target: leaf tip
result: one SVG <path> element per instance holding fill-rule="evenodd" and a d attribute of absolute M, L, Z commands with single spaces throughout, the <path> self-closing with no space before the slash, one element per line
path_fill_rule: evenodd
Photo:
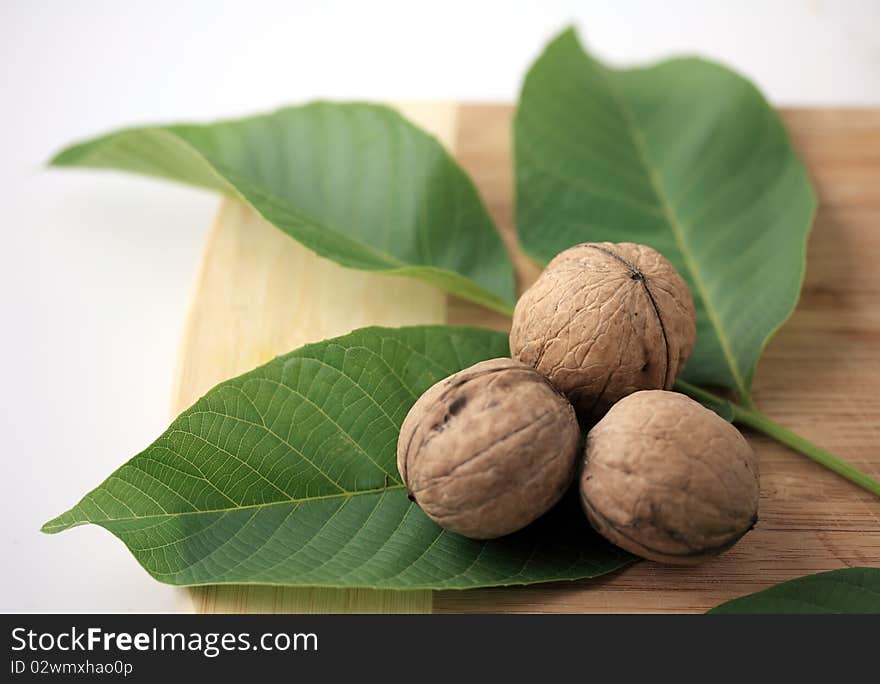
<path fill-rule="evenodd" d="M 65 531 L 71 527 L 82 523 L 72 522 L 68 519 L 70 511 L 54 518 L 44 523 L 40 528 L 41 533 L 50 535 L 59 533 Z"/>
<path fill-rule="evenodd" d="M 58 517 L 43 524 L 40 528 L 40 532 L 46 534 L 55 534 L 63 530 L 63 526 L 59 523 Z"/>
<path fill-rule="evenodd" d="M 53 155 L 48 161 L 46 165 L 49 167 L 60 167 L 71 166 L 75 164 L 77 159 L 77 146 L 65 148 Z"/>
<path fill-rule="evenodd" d="M 583 49 L 583 42 L 581 39 L 580 32 L 577 25 L 573 23 L 571 23 L 562 28 L 556 36 L 552 39 L 551 44 L 557 44 L 572 41 L 577 45 Z"/>

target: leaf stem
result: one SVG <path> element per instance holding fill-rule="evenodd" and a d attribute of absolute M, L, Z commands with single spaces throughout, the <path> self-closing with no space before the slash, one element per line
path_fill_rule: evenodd
<path fill-rule="evenodd" d="M 742 409 L 751 411 L 759 413 L 757 406 L 754 401 L 750 395 L 740 396 L 740 405 Z M 730 405 L 735 405 L 732 401 Z"/>
<path fill-rule="evenodd" d="M 861 471 L 830 453 L 774 422 L 755 408 L 746 408 L 684 381 L 676 380 L 676 387 L 684 393 L 700 401 L 716 404 L 729 404 L 733 411 L 733 422 L 750 427 L 790 447 L 876 496 L 880 497 L 880 481 Z"/>

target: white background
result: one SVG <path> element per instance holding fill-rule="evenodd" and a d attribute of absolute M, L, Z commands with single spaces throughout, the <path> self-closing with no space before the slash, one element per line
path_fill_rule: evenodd
<path fill-rule="evenodd" d="M 124 125 L 239 115 L 315 98 L 514 100 L 524 71 L 550 36 L 573 21 L 592 51 L 620 65 L 680 53 L 699 53 L 725 62 L 753 78 L 775 104 L 880 105 L 880 1 L 729 2 L 451 2 L 247 2 L 0 0 L 0 231 L 0 362 L 0 449 L 2 453 L 0 611 L 164 611 L 181 605 L 179 593 L 148 578 L 121 544 L 101 529 L 84 527 L 51 538 L 37 532 L 41 523 L 64 510 L 165 429 L 178 340 L 201 244 L 218 199 L 195 190 L 124 175 L 47 170 L 43 164 L 54 151 L 72 141 Z"/>

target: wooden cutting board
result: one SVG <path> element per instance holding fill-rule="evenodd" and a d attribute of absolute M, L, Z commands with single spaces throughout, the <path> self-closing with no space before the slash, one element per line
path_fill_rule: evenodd
<path fill-rule="evenodd" d="M 803 110 L 782 111 L 795 145 L 808 167 L 819 196 L 819 209 L 809 246 L 807 278 L 799 308 L 765 350 L 753 389 L 756 402 L 770 417 L 877 477 L 880 473 L 880 224 L 880 110 Z M 702 612 L 721 602 L 800 575 L 856 565 L 880 566 L 880 501 L 796 453 L 761 436 L 749 434 L 762 462 L 761 522 L 730 553 L 696 568 L 675 568 L 644 562 L 597 580 L 482 590 L 430 592 L 296 589 L 269 587 L 202 587 L 185 592 L 197 612 Z M 181 346 L 173 407 L 175 415 L 215 384 L 299 346 L 366 325 L 471 324 L 507 329 L 506 318 L 447 296 L 420 282 L 347 270 L 314 255 L 234 201 L 224 200 L 208 238 Z M 539 273 L 516 245 L 512 204 L 511 106 L 424 103 L 400 106 L 405 115 L 436 134 L 472 175 L 514 258 L 520 290 Z"/>

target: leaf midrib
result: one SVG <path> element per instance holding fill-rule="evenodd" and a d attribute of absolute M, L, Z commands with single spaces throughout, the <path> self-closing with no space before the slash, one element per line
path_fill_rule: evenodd
<path fill-rule="evenodd" d="M 284 505 L 308 503 L 317 501 L 337 499 L 350 499 L 361 495 L 377 494 L 404 489 L 404 484 L 395 484 L 366 490 L 350 491 L 310 497 L 292 498 L 269 502 L 222 508 L 153 514 L 138 516 L 130 516 L 114 518 L 88 519 L 66 524 L 52 525 L 53 520 L 43 526 L 43 530 L 48 532 L 61 531 L 80 524 L 94 524 L 126 522 L 211 514 L 219 514 Z"/>
<path fill-rule="evenodd" d="M 214 159 L 204 153 L 192 143 L 177 132 L 158 127 L 152 130 L 167 136 L 182 146 L 207 166 L 223 185 L 227 187 L 235 197 L 247 205 L 264 220 L 299 242 L 298 238 L 291 235 L 285 230 L 271 221 L 238 186 L 247 185 L 251 191 L 295 214 L 297 219 L 314 227 L 328 232 L 357 246 L 378 261 L 386 263 L 389 268 L 411 267 L 415 265 L 400 260 L 388 253 L 377 249 L 371 245 L 350 238 L 344 233 L 307 214 L 286 199 L 264 189 L 251 186 L 250 181 L 240 178 Z"/>
<path fill-rule="evenodd" d="M 506 315 L 512 315 L 515 293 L 511 276 L 509 283 L 484 283 L 456 270 L 456 265 L 433 264 L 430 249 L 424 250 L 424 240 L 419 258 L 425 263 L 403 259 L 385 250 L 377 248 L 368 240 L 353 239 L 347 232 L 314 217 L 295 204 L 238 175 L 189 140 L 179 126 L 146 126 L 128 129 L 87 141 L 61 151 L 49 163 L 54 166 L 79 166 L 122 169 L 131 172 L 219 192 L 241 201 L 262 218 L 310 250 L 345 267 L 369 272 L 374 271 L 393 276 L 415 276 L 429 283 Z M 92 163 L 92 159 L 101 152 L 102 147 L 131 134 L 150 136 L 169 142 L 187 156 L 202 175 L 195 178 L 175 171 L 134 169 L 115 163 Z M 438 148 L 446 161 L 454 167 L 456 162 L 433 136 L 425 134 Z M 339 254 L 321 241 L 320 233 L 331 234 L 335 245 L 344 248 Z M 459 179 L 473 191 L 479 203 L 479 194 L 467 175 L 462 173 Z M 285 213 L 279 222 L 268 219 L 267 212 L 278 211 Z M 402 127 L 419 130 L 400 116 Z M 493 226 L 491 218 L 482 206 L 484 219 Z M 258 203 L 270 205 L 264 212 Z M 456 204 L 456 211 L 461 212 L 461 204 Z"/>
<path fill-rule="evenodd" d="M 630 107 L 620 95 L 605 67 L 597 65 L 600 75 L 607 87 L 610 95 L 624 122 L 624 128 L 629 136 L 648 180 L 658 201 L 660 210 L 668 225 L 680 252 L 718 340 L 740 398 L 744 402 L 750 402 L 750 395 L 717 312 L 713 307 L 697 264 L 686 243 L 682 226 L 657 174 L 643 135 L 635 120 Z"/>
<path fill-rule="evenodd" d="M 185 150 L 206 167 L 207 171 L 236 199 L 244 203 L 264 220 L 299 242 L 300 240 L 290 234 L 267 217 L 263 211 L 243 192 L 240 186 L 244 185 L 248 186 L 248 191 L 259 195 L 261 199 L 271 202 L 291 213 L 296 220 L 332 234 L 337 238 L 348 242 L 358 249 L 363 251 L 377 262 L 385 264 L 385 270 L 390 272 L 403 269 L 433 269 L 458 276 L 462 275 L 431 263 L 421 264 L 404 261 L 367 243 L 352 239 L 345 233 L 307 214 L 287 200 L 262 188 L 252 187 L 248 180 L 237 176 L 211 157 L 207 155 L 178 132 L 161 126 L 137 129 L 142 132 L 164 137 Z M 163 178 L 186 185 L 213 190 L 217 190 L 188 179 L 183 179 L 180 175 L 161 174 Z M 497 294 L 485 288 L 482 284 L 472 281 L 481 291 L 496 298 L 501 298 Z M 91 153 L 91 149 L 86 149 L 83 159 Z M 128 131 L 124 131 L 116 135 L 125 135 Z M 160 174 L 144 174 L 158 176 Z"/>

